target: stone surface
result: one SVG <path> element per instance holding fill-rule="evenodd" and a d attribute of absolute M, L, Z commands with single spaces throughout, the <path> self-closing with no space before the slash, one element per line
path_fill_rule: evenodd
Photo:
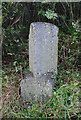
<path fill-rule="evenodd" d="M 58 33 L 58 29 L 55 25 L 48 23 L 40 22 L 36 22 L 38 23 L 32 23 L 30 26 L 29 42 L 29 62 L 30 70 L 36 78 L 36 76 L 41 76 L 41 75 L 46 73 L 48 72 L 52 72 L 56 74 L 57 74 L 57 56 L 58 52 L 57 54 L 58 50 L 58 39 L 57 35 Z"/>
<path fill-rule="evenodd" d="M 35 101 L 46 102 L 52 94 L 52 91 L 54 86 L 55 80 L 51 78 L 52 73 L 48 73 L 40 77 L 36 78 L 34 77 L 32 73 L 28 73 L 24 79 L 22 80 L 21 85 L 22 83 L 21 90 L 22 96 L 24 100 L 29 101 Z"/>
<path fill-rule="evenodd" d="M 58 38 L 57 36 L 58 32 L 58 28 L 54 25 L 49 23 L 41 22 L 33 23 L 32 22 L 30 26 L 29 43 L 29 59 L 30 73 L 26 74 L 24 78 L 21 82 L 21 96 L 22 96 L 24 100 L 29 101 L 37 101 L 46 102 L 52 94 L 53 89 L 55 81 L 55 79 L 53 79 L 52 80 L 51 75 L 56 75 L 57 73 L 57 69 L 58 47 Z"/>

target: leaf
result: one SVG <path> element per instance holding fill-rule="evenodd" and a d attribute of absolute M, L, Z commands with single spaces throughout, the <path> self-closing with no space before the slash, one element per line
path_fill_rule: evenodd
<path fill-rule="evenodd" d="M 54 75 L 51 76 L 52 79 L 56 79 L 56 76 Z"/>
<path fill-rule="evenodd" d="M 45 16 L 49 19 L 53 19 L 53 20 L 57 18 L 58 16 L 56 15 L 58 14 L 53 11 L 49 9 L 48 9 L 45 14 Z"/>
<path fill-rule="evenodd" d="M 67 71 L 65 72 L 68 74 L 71 72 Z"/>
<path fill-rule="evenodd" d="M 18 72 L 18 68 L 16 67 L 15 66 L 15 71 Z"/>
<path fill-rule="evenodd" d="M 17 62 L 18 61 L 14 61 L 13 65 L 15 66 Z"/>
<path fill-rule="evenodd" d="M 77 86 L 78 84 L 78 82 L 76 82 L 75 81 L 74 86 Z"/>

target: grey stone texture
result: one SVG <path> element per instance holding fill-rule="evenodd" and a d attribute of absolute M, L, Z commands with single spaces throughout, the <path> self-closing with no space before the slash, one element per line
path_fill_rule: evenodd
<path fill-rule="evenodd" d="M 57 69 L 58 51 L 58 28 L 54 25 L 50 23 L 42 22 L 34 22 L 36 23 L 31 23 L 30 27 L 29 40 L 29 62 L 30 72 L 26 74 L 24 78 L 21 82 L 21 96 L 22 96 L 24 100 L 33 101 L 37 101 L 37 100 L 41 102 L 46 102 L 52 94 L 53 88 L 55 83 L 55 79 L 52 79 L 51 76 L 52 74 L 55 75 L 57 74 Z"/>
<path fill-rule="evenodd" d="M 22 80 L 21 85 L 22 83 L 22 87 L 21 91 L 23 99 L 27 101 L 37 101 L 44 102 L 45 103 L 49 98 L 52 94 L 53 89 L 55 81 L 55 80 L 51 78 L 52 73 L 48 73 L 44 75 L 43 75 L 40 77 L 35 78 L 32 73 L 28 73 L 24 79 Z"/>
<path fill-rule="evenodd" d="M 58 50 L 57 52 L 58 48 L 58 38 L 57 36 L 58 32 L 58 28 L 56 26 L 49 23 L 38 22 L 36 23 L 32 23 L 30 26 L 29 42 L 29 62 L 30 70 L 33 74 L 36 78 L 36 76 L 40 76 L 45 73 L 50 72 L 56 73 L 57 75 L 57 56 L 58 52 L 57 54 Z"/>

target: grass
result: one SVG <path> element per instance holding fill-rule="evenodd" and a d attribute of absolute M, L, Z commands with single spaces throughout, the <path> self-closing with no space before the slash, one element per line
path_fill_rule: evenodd
<path fill-rule="evenodd" d="M 77 70 L 71 72 L 71 70 L 67 70 L 70 72 L 66 72 L 65 70 L 61 70 L 60 71 L 57 78 L 58 78 L 56 85 L 54 89 L 53 94 L 48 102 L 44 104 L 36 102 L 34 103 L 29 103 L 25 101 L 23 101 L 20 95 L 19 91 L 21 79 L 22 77 L 21 72 L 18 65 L 17 68 L 18 66 L 18 70 L 17 72 L 15 68 L 12 64 L 12 67 L 11 64 L 5 64 L 7 65 L 3 65 L 3 69 L 2 76 L 3 80 L 2 84 L 3 98 L 3 105 L 2 110 L 3 114 L 3 118 L 56 118 L 75 119 L 79 119 L 81 118 L 80 113 L 80 106 L 79 102 L 80 94 L 79 96 L 80 90 L 80 81 L 81 75 L 79 71 Z M 64 71 L 64 73 L 62 72 Z"/>
<path fill-rule="evenodd" d="M 3 101 L 3 105 L 2 110 L 3 114 L 3 118 L 47 118 L 68 119 L 73 120 L 75 119 L 80 120 L 81 118 L 81 105 L 80 107 L 81 99 L 80 92 L 81 84 L 80 79 L 81 81 L 81 73 L 80 68 L 78 65 L 80 64 L 79 53 L 80 52 L 79 47 L 80 47 L 79 45 L 80 43 L 79 36 L 74 34 L 70 36 L 67 34 L 60 33 L 59 36 L 59 42 L 58 61 L 58 74 L 56 84 L 54 88 L 53 93 L 51 97 L 47 103 L 43 104 L 39 102 L 36 102 L 32 103 L 24 101 L 21 97 L 20 92 L 19 94 L 20 87 L 20 83 L 23 78 L 24 73 L 30 70 L 28 68 L 27 70 L 27 65 L 23 63 L 27 63 L 27 61 L 21 61 L 21 57 L 20 56 L 13 61 L 15 62 L 7 62 L 3 63 L 2 79 L 2 83 Z M 17 62 L 17 59 L 22 62 L 21 63 L 19 66 L 19 62 Z M 76 41 L 73 40 L 76 36 Z M 74 41 L 74 43 L 72 45 L 72 41 Z M 54 77 L 56 76 L 52 76 L 50 77 Z M 23 71 L 22 69 L 23 66 Z"/>

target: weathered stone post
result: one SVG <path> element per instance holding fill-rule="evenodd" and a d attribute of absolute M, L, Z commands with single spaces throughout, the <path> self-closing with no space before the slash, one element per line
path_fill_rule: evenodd
<path fill-rule="evenodd" d="M 37 100 L 42 102 L 46 102 L 52 94 L 53 89 L 55 81 L 55 79 L 52 79 L 51 76 L 52 74 L 56 75 L 57 73 L 57 68 L 58 44 L 58 36 L 57 38 L 58 32 L 58 28 L 54 25 L 49 23 L 41 22 L 34 22 L 36 23 L 31 23 L 30 27 L 29 42 L 29 60 L 30 74 L 29 72 L 21 82 L 21 96 L 22 96 L 24 100 L 35 101 Z"/>

